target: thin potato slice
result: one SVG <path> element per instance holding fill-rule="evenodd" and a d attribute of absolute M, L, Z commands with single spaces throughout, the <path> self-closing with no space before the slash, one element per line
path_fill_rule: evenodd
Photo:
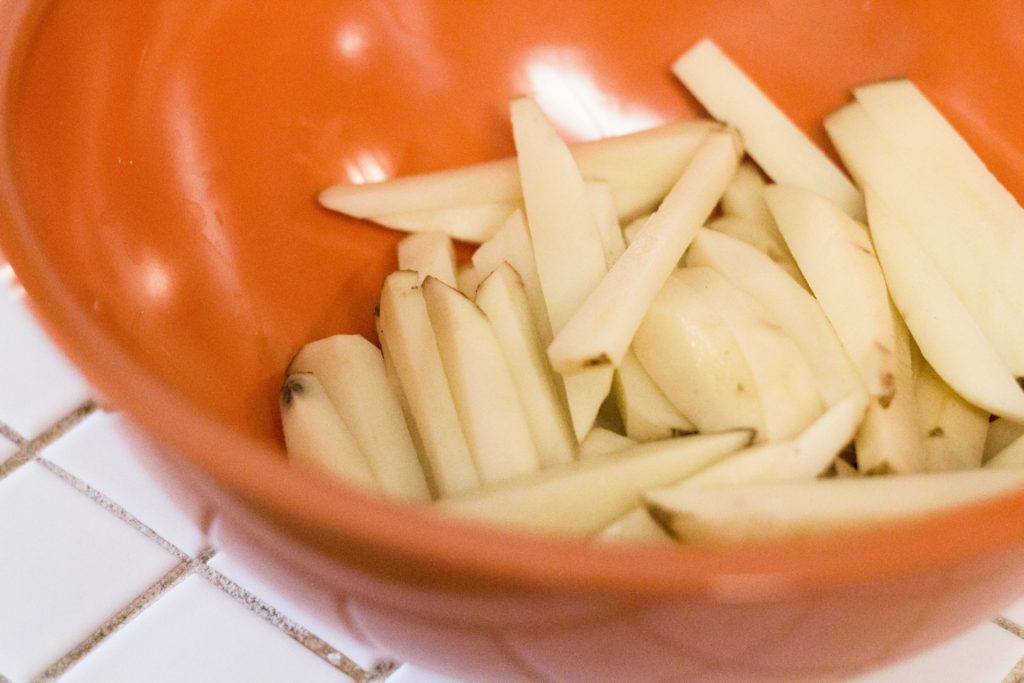
<path fill-rule="evenodd" d="M 471 301 L 455 289 L 432 277 L 427 277 L 422 287 L 427 312 L 437 340 L 437 345 L 462 429 L 482 483 L 496 482 L 529 473 L 539 468 L 540 461 L 514 379 L 494 330 L 486 315 Z"/>
<path fill-rule="evenodd" d="M 645 442 L 685 435 L 697 431 L 696 426 L 676 409 L 646 371 L 634 353 L 630 351 L 624 356 L 621 364 L 616 370 L 613 386 L 613 396 L 628 437 L 639 442 Z"/>
<path fill-rule="evenodd" d="M 383 492 L 406 499 L 423 502 L 431 499 L 421 465 L 398 400 L 387 375 L 381 351 L 369 341 L 358 335 L 335 335 L 304 346 L 289 365 L 288 374 L 311 372 L 324 388 L 339 415 L 355 439 Z"/>
<path fill-rule="evenodd" d="M 905 228 L 884 199 L 868 188 L 866 192 L 872 238 L 893 300 L 925 359 L 950 386 L 971 403 L 994 414 L 1024 422 L 1024 393 L 985 335 L 913 235 Z"/>
<path fill-rule="evenodd" d="M 927 471 L 939 471 L 955 469 L 971 469 L 981 467 L 989 420 L 988 413 L 972 405 L 953 391 L 920 355 L 918 350 L 914 348 L 914 391 L 919 425 L 926 454 Z"/>
<path fill-rule="evenodd" d="M 287 377 L 279 395 L 280 411 L 286 447 L 290 460 L 299 466 L 365 489 L 379 490 L 379 486 L 367 460 L 361 452 L 355 439 L 337 412 L 322 385 L 312 373 L 295 373 Z"/>
<path fill-rule="evenodd" d="M 323 207 L 357 217 L 371 219 L 385 226 L 411 231 L 444 230 L 457 239 L 479 243 L 489 239 L 509 214 L 522 207 L 519 170 L 515 159 L 503 159 L 459 168 L 397 178 L 377 183 L 336 185 L 322 190 L 319 199 Z M 682 172 L 711 124 L 708 120 L 689 120 L 675 122 L 637 133 L 575 144 L 570 149 L 585 178 L 609 182 L 619 219 L 628 220 L 654 208 Z"/>
<path fill-rule="evenodd" d="M 421 283 L 430 275 L 453 287 L 457 286 L 456 260 L 454 246 L 450 237 L 444 232 L 432 231 L 410 235 L 399 241 L 397 247 L 398 269 L 417 272 Z"/>
<path fill-rule="evenodd" d="M 766 189 L 766 200 L 785 239 L 802 272 L 854 364 L 867 391 L 883 404 L 891 400 L 894 389 L 895 365 L 893 331 L 885 281 L 865 226 L 852 219 L 835 204 L 809 191 L 794 186 L 776 185 Z"/>
<path fill-rule="evenodd" d="M 480 480 L 461 426 L 424 300 L 416 272 L 396 271 L 385 279 L 380 302 L 380 329 L 404 395 L 409 404 L 409 412 L 423 446 L 423 457 L 440 496 L 452 495 L 478 487 Z"/>
<path fill-rule="evenodd" d="M 558 467 L 547 468 L 527 477 L 486 487 L 466 495 L 438 502 L 434 507 L 444 513 L 497 524 L 561 534 L 592 535 L 638 504 L 643 491 L 675 482 L 715 462 L 749 443 L 751 433 L 745 429 L 725 433 L 690 436 L 644 444 L 619 452 L 596 456 Z"/>
<path fill-rule="evenodd" d="M 738 160 L 736 141 L 731 132 L 723 131 L 709 134 L 678 181 L 623 254 L 556 336 L 548 350 L 553 367 L 564 374 L 599 365 L 619 365 L 647 310 L 676 265 L 696 233 L 713 209 L 733 174 Z"/>
<path fill-rule="evenodd" d="M 912 517 L 918 517 L 1013 491 L 1024 485 L 1024 469 L 986 469 L 880 477 L 853 477 L 803 481 L 767 482 L 728 487 L 693 487 L 684 498 L 664 499 L 655 493 L 648 494 L 647 500 L 652 516 L 682 543 L 711 543 L 785 540 L 858 529 Z"/>
<path fill-rule="evenodd" d="M 862 221 L 864 214 L 864 205 L 860 193 L 836 165 L 762 92 L 758 86 L 709 39 L 703 39 L 692 47 L 671 66 L 673 72 L 714 117 L 739 130 L 748 153 L 773 181 L 808 189 L 830 199 L 852 217 Z"/>

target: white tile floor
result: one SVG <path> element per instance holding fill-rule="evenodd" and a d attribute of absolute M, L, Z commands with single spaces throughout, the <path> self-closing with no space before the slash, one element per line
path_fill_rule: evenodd
<path fill-rule="evenodd" d="M 260 578 L 259 567 L 242 563 L 217 547 L 217 527 L 206 528 L 207 513 L 186 498 L 169 494 L 149 477 L 152 446 L 119 418 L 91 406 L 86 384 L 45 338 L 9 285 L 10 277 L 0 265 L 0 683 L 58 679 L 78 683 L 125 681 L 387 681 L 391 683 L 456 683 L 410 665 L 400 666 L 345 636 L 323 615 L 306 609 L 310 597 L 285 594 Z M 1024 599 L 991 623 L 986 623 L 937 648 L 888 669 L 859 678 L 856 683 L 977 683 L 1024 682 Z"/>

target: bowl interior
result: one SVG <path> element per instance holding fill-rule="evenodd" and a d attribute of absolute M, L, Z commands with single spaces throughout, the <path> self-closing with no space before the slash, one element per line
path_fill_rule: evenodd
<path fill-rule="evenodd" d="M 328 183 L 368 181 L 511 154 L 507 101 L 513 94 L 532 93 L 571 140 L 627 132 L 701 111 L 669 74 L 671 60 L 702 36 L 713 36 L 811 136 L 824 144 L 820 118 L 846 100 L 850 85 L 890 76 L 909 75 L 933 98 L 1017 196 L 1024 197 L 1024 121 L 1021 117 L 1024 16 L 1016 2 L 989 2 L 937 9 L 930 2 L 668 2 L 635 6 L 623 2 L 564 1 L 362 3 L 333 0 L 277 1 L 32 2 L 16 0 L 0 10 L 11 31 L 5 42 L 2 98 L 4 248 L 55 334 L 99 388 L 119 397 L 129 413 L 156 405 L 141 387 L 158 386 L 184 400 L 166 415 L 185 431 L 200 415 L 281 453 L 275 399 L 287 360 L 306 341 L 342 331 L 374 336 L 371 314 L 383 276 L 394 267 L 395 232 L 320 210 L 314 195 Z M 67 323 L 72 308 L 79 327 L 135 362 L 152 386 L 97 355 Z"/>

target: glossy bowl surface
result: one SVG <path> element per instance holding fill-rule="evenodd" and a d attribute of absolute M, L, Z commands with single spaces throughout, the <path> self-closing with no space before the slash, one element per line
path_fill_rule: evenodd
<path fill-rule="evenodd" d="M 282 581 L 319 587 L 340 621 L 402 656 L 466 675 L 598 680 L 620 675 L 737 678 L 801 677 L 856 671 L 927 645 L 993 613 L 1024 587 L 1024 494 L 877 531 L 783 545 L 671 552 L 599 547 L 482 529 L 374 498 L 292 471 L 283 460 L 275 398 L 289 356 L 305 341 L 341 331 L 373 335 L 371 312 L 382 278 L 394 265 L 395 232 L 325 212 L 314 201 L 319 188 L 340 181 L 361 182 L 511 154 L 506 101 L 521 92 L 535 95 L 570 140 L 626 132 L 701 110 L 668 73 L 670 61 L 703 35 L 713 37 L 813 137 L 824 144 L 820 121 L 858 82 L 909 75 L 931 96 L 1019 199 L 1024 193 L 1024 80 L 1024 7 L 1011 0 L 938 6 L 928 2 L 699 2 L 498 1 L 477 3 L 242 0 L 120 2 L 6 0 L 0 7 L 0 240 L 44 323 L 102 394 L 160 440 L 257 554 L 280 568 Z"/>

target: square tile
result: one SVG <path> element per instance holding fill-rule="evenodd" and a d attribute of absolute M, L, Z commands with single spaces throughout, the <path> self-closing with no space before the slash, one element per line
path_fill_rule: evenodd
<path fill-rule="evenodd" d="M 3 550 L 0 575 L 0 673 L 15 681 L 27 680 L 51 665 L 175 566 L 178 560 L 35 462 L 29 462 L 0 482 L 0 545 Z"/>
<path fill-rule="evenodd" d="M 228 681 L 262 682 L 299 681 L 306 683 L 343 683 L 351 679 L 201 577 L 194 574 L 184 580 L 69 670 L 62 683 L 109 683 L 146 681 L 150 683 L 189 681 L 193 683 Z"/>
<path fill-rule="evenodd" d="M 301 588 L 277 586 L 266 578 L 261 572 L 258 560 L 242 561 L 226 551 L 221 550 L 208 564 L 247 591 L 255 595 L 290 619 L 301 625 L 339 651 L 367 671 L 387 659 L 385 655 L 355 640 L 326 613 L 333 609 L 336 602 L 331 595 L 325 592 L 318 592 L 311 586 Z"/>
<path fill-rule="evenodd" d="M 986 622 L 941 645 L 882 670 L 852 679 L 847 683 L 905 683 L 909 681 L 926 681 L 930 683 L 1000 683 L 1024 655 L 1024 641 L 992 623 Z"/>
<path fill-rule="evenodd" d="M 97 411 L 41 453 L 41 457 L 51 461 L 107 496 L 186 554 L 194 556 L 207 545 L 202 522 L 208 516 L 201 501 L 182 487 L 172 487 L 165 478 L 158 478 L 160 459 L 155 451 L 157 447 L 137 431 L 120 415 Z"/>
<path fill-rule="evenodd" d="M 8 286 L 0 286 L 0 328 L 4 331 L 0 338 L 0 412 L 0 419 L 25 438 L 33 438 L 60 418 L 88 400 L 90 392 L 88 384 L 53 344 L 31 316 L 23 300 L 14 295 L 14 290 Z"/>

